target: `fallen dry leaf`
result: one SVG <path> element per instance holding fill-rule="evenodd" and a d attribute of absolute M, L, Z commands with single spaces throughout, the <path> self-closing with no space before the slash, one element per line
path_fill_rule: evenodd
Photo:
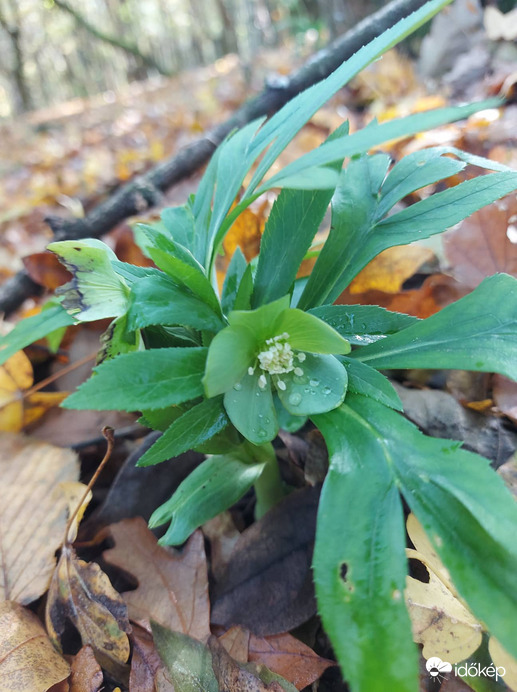
<path fill-rule="evenodd" d="M 225 572 L 217 584 L 212 602 L 212 623 L 226 627 L 239 624 L 262 636 L 281 633 L 290 630 L 309 619 L 316 611 L 311 569 L 311 562 L 319 493 L 319 488 L 305 488 L 293 492 L 257 522 L 244 531 L 237 542 Z M 282 532 L 277 531 L 279 526 L 284 526 Z"/>
<path fill-rule="evenodd" d="M 473 214 L 456 228 L 447 232 L 443 238 L 445 255 L 451 266 L 453 276 L 464 285 L 473 289 L 485 278 L 499 272 L 505 272 L 517 276 L 517 199 L 513 196 L 509 196 Z"/>
<path fill-rule="evenodd" d="M 417 245 L 408 245 L 389 248 L 378 255 L 354 278 L 349 287 L 350 294 L 364 293 L 369 290 L 377 290 L 392 294 L 398 293 L 406 280 L 413 276 L 424 263 L 430 261 L 434 256 L 433 251 L 429 248 Z"/>
<path fill-rule="evenodd" d="M 33 369 L 30 361 L 23 351 L 19 351 L 9 358 L 0 369 L 0 431 L 13 432 L 18 432 L 31 423 L 38 419 L 51 408 L 60 404 L 68 394 L 64 392 L 36 392 L 26 395 L 24 391 L 29 389 L 33 383 Z"/>
<path fill-rule="evenodd" d="M 333 661 L 320 657 L 308 646 L 288 633 L 264 637 L 258 637 L 251 634 L 249 641 L 249 661 L 262 664 L 295 685 L 299 691 L 319 679 L 326 669 L 337 664 Z"/>
<path fill-rule="evenodd" d="M 195 532 L 181 552 L 161 547 L 143 519 L 139 517 L 125 520 L 108 527 L 116 546 L 104 552 L 103 557 L 110 564 L 122 569 L 135 577 L 139 583 L 137 590 L 125 592 L 123 596 L 128 606 L 129 616 L 132 621 L 145 625 L 151 620 L 171 630 L 185 634 L 200 640 L 206 640 L 210 633 L 209 618 L 208 582 L 205 551 L 201 532 Z"/>
<path fill-rule="evenodd" d="M 77 456 L 70 450 L 57 448 L 45 443 L 31 441 L 21 436 L 3 433 L 0 438 L 2 444 L 0 454 L 0 475 L 2 479 L 0 486 L 0 568 L 4 577 L 0 586 L 0 598 L 27 604 L 39 598 L 47 589 L 56 563 L 55 552 L 61 546 L 67 520 L 67 498 L 59 484 L 65 481 L 76 481 L 79 471 Z"/>
<path fill-rule="evenodd" d="M 517 690 L 517 662 L 501 645 L 494 637 L 491 637 L 488 643 L 488 649 L 494 665 L 504 667 L 506 672 L 504 676 L 504 683 L 514 692 Z"/>
<path fill-rule="evenodd" d="M 414 515 L 410 514 L 407 523 L 408 533 L 417 550 L 406 549 L 407 558 L 418 560 L 424 565 L 429 576 L 429 582 L 423 582 L 408 576 L 406 582 L 405 598 L 411 621 L 414 640 L 423 645 L 423 656 L 427 659 L 437 656 L 451 663 L 457 663 L 467 658 L 476 651 L 482 641 L 483 628 L 470 612 L 458 599 L 448 573 L 428 539 L 423 529 Z"/>
<path fill-rule="evenodd" d="M 131 669 L 129 681 L 129 688 L 138 692 L 174 692 L 174 686 L 168 677 L 167 670 L 160 657 L 155 647 L 152 634 L 142 627 L 135 625 L 130 636 L 133 646 L 133 651 L 131 663 Z"/>
<path fill-rule="evenodd" d="M 40 621 L 31 611 L 12 601 L 0 602 L 0 687 L 3 692 L 45 692 L 52 686 L 68 677 L 70 669 L 68 664 L 54 649 Z"/>
<path fill-rule="evenodd" d="M 60 641 L 65 629 L 67 620 L 71 621 L 77 630 L 84 645 L 90 644 L 98 661 L 107 671 L 118 674 L 129 657 L 130 650 L 129 641 L 126 633 L 130 631 L 126 605 L 121 597 L 113 588 L 107 576 L 96 563 L 88 563 L 77 558 L 72 546 L 65 544 L 51 582 L 47 599 L 46 614 L 46 623 L 49 636 L 56 647 L 60 649 Z"/>
<path fill-rule="evenodd" d="M 497 469 L 497 473 L 502 477 L 505 483 L 516 499 L 517 499 L 517 456 L 515 453 L 507 462 L 502 465 Z"/>
<path fill-rule="evenodd" d="M 249 662 L 263 665 L 294 685 L 300 690 L 316 681 L 328 667 L 337 665 L 335 661 L 328 660 L 320 657 L 309 647 L 288 633 L 263 637 L 257 637 L 244 628 L 238 626 L 231 628 L 220 637 L 219 641 L 231 657 L 237 661 L 243 663 Z"/>
<path fill-rule="evenodd" d="M 73 276 L 59 261 L 56 255 L 49 251 L 43 251 L 26 256 L 22 260 L 26 270 L 31 278 L 37 283 L 51 291 L 71 280 Z"/>
<path fill-rule="evenodd" d="M 92 647 L 88 645 L 82 647 L 74 657 L 71 666 L 71 670 L 69 684 L 69 692 L 98 692 L 103 683 L 104 676 L 95 656 Z"/>
<path fill-rule="evenodd" d="M 492 391 L 495 402 L 499 410 L 515 423 L 517 423 L 517 383 L 499 374 L 494 374 L 492 378 Z"/>
<path fill-rule="evenodd" d="M 284 688 L 278 682 L 274 680 L 267 684 L 260 679 L 249 667 L 245 667 L 230 656 L 224 647 L 214 635 L 209 638 L 208 643 L 212 656 L 212 666 L 218 683 L 219 689 L 228 692 L 267 692 L 283 692 Z"/>

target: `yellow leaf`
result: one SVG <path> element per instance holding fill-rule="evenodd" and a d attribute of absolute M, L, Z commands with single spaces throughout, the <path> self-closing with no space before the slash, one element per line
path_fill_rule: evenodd
<path fill-rule="evenodd" d="M 416 518 L 414 514 L 410 513 L 407 519 L 406 526 L 409 537 L 415 547 L 416 551 L 406 550 L 407 553 L 419 560 L 437 575 L 451 593 L 456 593 L 449 574 L 429 540 L 423 528 Z"/>
<path fill-rule="evenodd" d="M 9 690 L 31 692 L 44 692 L 54 685 L 67 678 L 69 674 L 69 665 L 54 649 L 39 619 L 29 610 L 12 601 L 0 602 L 0 682 L 0 688 L 4 691 Z"/>
<path fill-rule="evenodd" d="M 9 358 L 4 365 L 0 367 L 0 431 L 11 432 L 18 432 L 31 423 L 37 420 L 51 408 L 60 404 L 63 399 L 67 396 L 66 392 L 55 393 L 47 392 L 35 392 L 27 396 L 24 395 L 24 390 L 28 390 L 33 384 L 33 369 L 30 361 L 23 351 L 19 351 Z"/>
<path fill-rule="evenodd" d="M 456 663 L 470 656 L 480 646 L 482 639 L 482 627 L 472 615 L 432 571 L 428 569 L 429 583 L 421 582 L 408 576 L 405 596 L 412 624 L 414 641 L 423 644 L 423 654 L 426 659 L 437 656 L 451 663 Z M 414 551 L 411 551 L 410 557 L 415 557 Z"/>
<path fill-rule="evenodd" d="M 248 261 L 254 258 L 259 252 L 261 236 L 263 228 L 263 222 L 260 216 L 250 209 L 245 209 L 237 218 L 229 230 L 224 240 L 223 245 L 226 254 L 231 257 L 238 245 Z"/>
<path fill-rule="evenodd" d="M 513 692 L 517 692 L 517 660 L 508 653 L 494 637 L 491 637 L 488 644 L 489 653 L 495 666 L 505 668 L 504 682 Z"/>
<path fill-rule="evenodd" d="M 363 293 L 374 288 L 394 295 L 400 291 L 405 281 L 415 274 L 418 269 L 426 262 L 430 260 L 434 255 L 431 249 L 416 245 L 408 245 L 389 248 L 378 255 L 357 275 L 351 283 L 349 289 L 351 294 Z"/>
<path fill-rule="evenodd" d="M 3 578 L 0 582 L 0 599 L 11 600 L 27 604 L 39 598 L 47 589 L 56 563 L 55 552 L 61 546 L 68 516 L 66 499 L 58 484 L 64 481 L 76 481 L 79 474 L 79 466 L 75 452 L 3 432 L 0 436 L 0 540 L 0 568 Z"/>
<path fill-rule="evenodd" d="M 78 559 L 71 545 L 64 545 L 62 552 L 51 582 L 47 599 L 46 614 L 46 624 L 50 639 L 59 650 L 60 640 L 64 633 L 67 619 L 71 621 L 79 633 L 83 644 L 91 646 L 100 665 L 116 677 L 121 674 L 130 652 L 129 640 L 126 633 L 131 630 L 127 616 L 127 608 L 122 598 L 112 586 L 107 576 L 96 563 L 88 563 Z"/>

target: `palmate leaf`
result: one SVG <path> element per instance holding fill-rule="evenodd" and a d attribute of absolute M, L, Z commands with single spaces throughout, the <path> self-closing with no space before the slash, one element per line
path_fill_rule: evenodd
<path fill-rule="evenodd" d="M 411 642 L 411 632 L 402 597 L 406 567 L 405 545 L 399 489 L 424 529 L 450 574 L 455 587 L 474 613 L 514 656 L 517 648 L 517 606 L 514 595 L 514 575 L 517 568 L 517 553 L 514 537 L 517 530 L 517 506 L 501 479 L 490 469 L 488 460 L 460 449 L 457 442 L 428 438 L 403 417 L 370 398 L 349 394 L 345 403 L 338 409 L 312 418 L 325 436 L 331 459 L 320 502 L 314 561 L 314 571 L 319 609 L 352 692 L 382 692 L 386 689 L 415 691 L 415 652 Z"/>
<path fill-rule="evenodd" d="M 250 135 L 258 126 L 258 122 L 248 124 L 246 136 L 242 135 L 243 130 L 232 137 L 216 152 L 217 160 L 209 167 L 206 183 L 202 188 L 202 201 L 196 202 L 194 212 L 199 211 L 207 218 L 209 205 L 215 187 L 206 252 L 206 267 L 212 266 L 214 248 L 218 248 L 236 215 L 252 201 L 258 194 L 272 186 L 283 187 L 281 180 L 269 181 L 259 193 L 255 192 L 260 182 L 279 155 L 316 111 L 361 70 L 422 25 L 448 4 L 451 0 L 431 0 L 422 7 L 397 23 L 361 49 L 327 78 L 306 90 L 294 98 L 264 124 L 250 140 Z M 259 164 L 241 202 L 232 216 L 225 218 L 244 178 L 254 162 L 267 148 L 266 153 Z M 321 164 L 317 163 L 288 170 L 282 178 L 287 181 Z M 214 186 L 216 170 L 218 180 L 224 180 L 224 185 Z M 368 142 L 362 151 L 368 150 L 372 145 Z"/>
<path fill-rule="evenodd" d="M 438 193 L 384 219 L 379 221 L 379 207 L 386 214 L 384 199 L 394 203 L 401 193 L 407 194 L 410 186 L 420 184 L 428 166 L 433 176 L 436 169 L 436 158 L 423 156 L 420 175 L 415 174 L 404 177 L 404 171 L 396 173 L 395 184 L 390 183 L 390 174 L 385 181 L 388 186 L 387 196 L 383 197 L 384 186 L 383 181 L 389 161 L 383 154 L 353 159 L 342 174 L 341 180 L 332 200 L 332 225 L 330 234 L 319 256 L 298 304 L 305 309 L 324 303 L 332 303 L 366 264 L 382 251 L 393 246 L 407 244 L 442 232 L 481 208 L 509 193 L 517 188 L 517 172 L 506 170 L 474 178 L 454 187 Z M 485 161 L 477 157 L 476 162 Z"/>
<path fill-rule="evenodd" d="M 517 279 L 505 274 L 498 274 L 484 280 L 473 292 L 442 310 L 438 313 L 380 341 L 366 346 L 354 352 L 349 356 L 378 369 L 395 368 L 461 369 L 485 372 L 496 372 L 517 380 Z"/>
<path fill-rule="evenodd" d="M 64 408 L 88 410 L 109 410 L 142 411 L 162 408 L 194 399 L 202 395 L 203 391 L 201 379 L 204 373 L 207 348 L 163 348 L 124 354 L 95 368 L 93 376 L 83 384 L 61 404 Z"/>

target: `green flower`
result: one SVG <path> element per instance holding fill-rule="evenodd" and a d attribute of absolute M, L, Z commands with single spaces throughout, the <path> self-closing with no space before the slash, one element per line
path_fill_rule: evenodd
<path fill-rule="evenodd" d="M 342 403 L 346 394 L 347 380 L 346 368 L 331 354 L 347 354 L 351 345 L 331 327 L 319 319 L 298 309 L 289 308 L 289 296 L 286 297 L 252 311 L 234 311 L 228 316 L 229 325 L 216 335 L 209 348 L 205 374 L 203 381 L 207 398 L 224 394 L 224 406 L 232 423 L 242 435 L 255 444 L 261 444 L 275 438 L 279 427 L 273 397 L 275 389 L 283 407 L 293 416 L 314 415 L 332 410 Z"/>

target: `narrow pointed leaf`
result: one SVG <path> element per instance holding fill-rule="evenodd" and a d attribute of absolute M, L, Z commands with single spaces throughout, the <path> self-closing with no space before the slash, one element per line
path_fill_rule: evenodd
<path fill-rule="evenodd" d="M 57 330 L 76 323 L 74 319 L 59 305 L 54 306 L 44 310 L 38 314 L 21 320 L 9 333 L 4 336 L 0 337 L 0 365 L 6 362 L 13 354 L 34 342 Z"/>
<path fill-rule="evenodd" d="M 352 395 L 347 401 L 357 418 L 361 419 L 364 435 L 376 438 L 377 453 L 384 455 L 409 506 L 424 529 L 434 548 L 447 569 L 457 591 L 477 618 L 481 620 L 511 654 L 517 655 L 517 602 L 515 598 L 515 575 L 517 571 L 517 549 L 515 541 L 517 530 L 517 504 L 502 480 L 490 467 L 488 460 L 460 448 L 457 442 L 426 437 L 411 423 L 398 414 L 369 399 Z"/>
<path fill-rule="evenodd" d="M 399 411 L 403 411 L 403 406 L 399 396 L 387 377 L 386 377 L 376 370 L 357 360 L 351 358 L 341 357 L 340 360 L 346 368 L 348 375 L 348 391 L 352 393 L 359 394 L 370 397 L 389 407 Z"/>
<path fill-rule="evenodd" d="M 394 368 L 462 369 L 486 372 L 496 372 L 517 380 L 517 280 L 505 274 L 498 274 L 484 280 L 473 292 L 432 316 L 382 340 L 354 352 L 350 356 L 377 369 Z"/>
<path fill-rule="evenodd" d="M 144 454 L 138 461 L 137 466 L 147 466 L 156 464 L 168 459 L 173 458 L 184 452 L 195 448 L 209 440 L 223 429 L 229 422 L 220 398 L 212 398 L 204 401 L 190 409 L 173 422 L 159 439 Z"/>
<path fill-rule="evenodd" d="M 64 408 L 81 409 L 139 411 L 162 408 L 190 400 L 202 395 L 203 389 L 201 379 L 204 371 L 207 352 L 207 348 L 163 348 L 124 354 L 95 368 L 93 376 L 61 404 Z"/>
<path fill-rule="evenodd" d="M 209 457 L 188 476 L 180 485 L 171 498 L 154 512 L 149 521 L 150 527 L 156 527 L 171 520 L 171 525 L 159 542 L 163 545 L 178 545 L 184 542 L 196 528 L 231 506 L 241 498 L 259 477 L 264 467 L 264 463 L 247 463 L 239 459 L 238 452 L 232 455 L 217 455 Z"/>
<path fill-rule="evenodd" d="M 345 405 L 339 409 L 314 417 L 314 421 L 323 434 L 329 449 L 330 467 L 320 498 L 313 568 L 319 612 L 352 692 L 383 692 L 390 690 L 413 692 L 417 689 L 417 651 L 412 641 L 410 623 L 403 597 L 406 573 L 404 518 L 399 493 L 380 437 Z"/>
<path fill-rule="evenodd" d="M 398 312 L 392 312 L 378 306 L 348 305 L 325 305 L 311 309 L 310 313 L 329 324 L 351 344 L 364 345 L 384 339 L 387 335 L 396 333 L 418 322 L 418 318 Z"/>

